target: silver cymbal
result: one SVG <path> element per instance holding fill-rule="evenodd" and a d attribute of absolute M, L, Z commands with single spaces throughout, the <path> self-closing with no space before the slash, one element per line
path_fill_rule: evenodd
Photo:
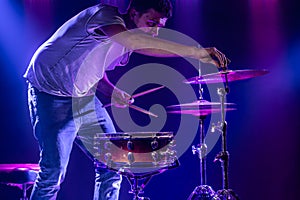
<path fill-rule="evenodd" d="M 219 108 L 212 108 L 210 109 L 196 109 L 180 110 L 176 110 L 168 111 L 168 113 L 177 114 L 187 114 L 197 116 L 197 117 L 210 115 L 210 114 L 219 112 L 223 111 Z M 236 110 L 235 108 L 225 108 L 225 111 L 231 111 Z"/>
<path fill-rule="evenodd" d="M 196 108 L 200 107 L 201 108 L 207 108 L 217 106 L 221 106 L 221 103 L 219 102 L 210 102 L 206 100 L 198 100 L 191 103 L 189 103 L 174 105 L 168 106 L 168 108 Z M 226 106 L 232 105 L 236 105 L 233 103 L 225 103 Z"/>
<path fill-rule="evenodd" d="M 269 71 L 265 69 L 260 70 L 252 69 L 248 69 L 246 70 L 234 70 L 236 71 L 230 70 L 220 71 L 220 72 L 198 76 L 185 80 L 184 83 L 191 84 L 200 84 L 217 83 L 221 83 L 226 81 L 225 76 L 227 76 L 228 83 L 229 82 L 243 80 L 260 76 L 267 74 Z"/>

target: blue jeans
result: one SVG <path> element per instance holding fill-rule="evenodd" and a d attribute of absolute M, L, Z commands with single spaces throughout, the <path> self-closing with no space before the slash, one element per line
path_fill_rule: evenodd
<path fill-rule="evenodd" d="M 95 133 L 104 132 L 115 132 L 113 124 L 107 112 L 102 106 L 101 102 L 94 96 L 78 98 L 64 97 L 60 97 L 41 92 L 29 85 L 28 92 L 28 101 L 32 125 L 33 125 L 34 134 L 38 141 L 40 149 L 40 162 L 39 160 L 40 169 L 38 176 L 33 188 L 30 199 L 33 200 L 55 200 L 61 184 L 64 179 L 73 143 L 75 142 L 84 152 L 90 158 L 95 162 L 95 181 L 94 200 L 118 200 L 120 185 L 122 180 L 120 175 L 115 172 L 103 168 L 99 168 L 93 156 L 93 138 Z"/>

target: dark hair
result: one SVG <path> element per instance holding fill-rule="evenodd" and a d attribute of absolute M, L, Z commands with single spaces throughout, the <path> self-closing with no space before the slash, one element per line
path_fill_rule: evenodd
<path fill-rule="evenodd" d="M 171 0 L 131 0 L 129 7 L 129 9 L 133 8 L 138 12 L 142 14 L 146 12 L 151 8 L 160 13 L 164 15 L 165 17 L 170 18 L 172 15 L 172 5 L 170 1 Z"/>

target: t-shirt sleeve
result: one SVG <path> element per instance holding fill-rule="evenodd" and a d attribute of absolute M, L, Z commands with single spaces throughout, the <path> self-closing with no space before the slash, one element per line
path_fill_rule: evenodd
<path fill-rule="evenodd" d="M 87 28 L 88 32 L 93 33 L 94 33 L 94 30 L 99 28 L 103 26 L 115 24 L 119 24 L 125 26 L 124 20 L 121 17 L 117 7 L 115 7 L 107 5 L 104 5 L 100 6 L 98 11 L 92 16 L 88 23 Z"/>

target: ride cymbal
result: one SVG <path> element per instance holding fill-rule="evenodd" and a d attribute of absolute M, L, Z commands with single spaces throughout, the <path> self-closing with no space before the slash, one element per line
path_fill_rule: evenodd
<path fill-rule="evenodd" d="M 243 80 L 260 76 L 267 74 L 269 71 L 264 69 L 260 70 L 249 69 L 245 70 L 229 70 L 221 71 L 216 73 L 208 74 L 202 76 L 198 76 L 190 78 L 184 81 L 184 83 L 191 84 L 202 84 L 215 83 L 219 83 L 226 82 L 226 80 L 225 76 L 227 76 L 228 83 L 229 82 Z"/>

